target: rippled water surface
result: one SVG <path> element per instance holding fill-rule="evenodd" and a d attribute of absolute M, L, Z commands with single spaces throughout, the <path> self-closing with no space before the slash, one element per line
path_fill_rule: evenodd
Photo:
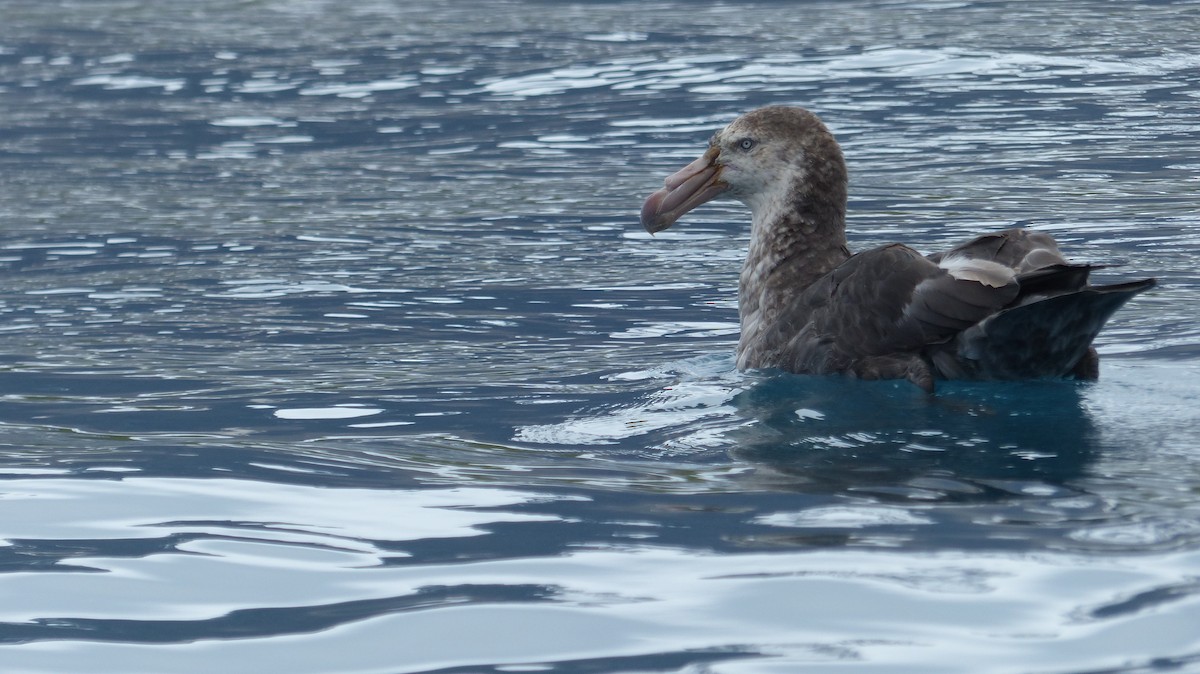
<path fill-rule="evenodd" d="M 449 3 L 283 1 L 7 0 L 0 8 L 0 670 L 7 672 L 1054 672 L 1200 671 L 1200 272 L 1200 55 L 1195 46 L 1200 4 L 1188 2 Z M 640 201 L 737 113 L 768 103 L 804 104 L 824 116 L 843 144 L 852 171 L 850 241 L 859 248 L 899 239 L 928 250 L 979 231 L 1022 225 L 1054 232 L 1072 258 L 1108 264 L 1106 279 L 1158 276 L 1161 286 L 1130 303 L 1100 336 L 1101 381 L 944 385 L 933 400 L 907 384 L 736 372 L 736 273 L 748 239 L 745 212 L 718 202 L 652 239 L 636 223 Z"/>

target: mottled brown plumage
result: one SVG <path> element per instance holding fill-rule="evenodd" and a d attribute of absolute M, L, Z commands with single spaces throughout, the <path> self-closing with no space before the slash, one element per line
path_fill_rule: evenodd
<path fill-rule="evenodd" d="M 741 329 L 737 360 L 738 368 L 777 368 L 796 373 L 849 374 L 869 379 L 905 378 L 931 392 L 936 378 L 1009 379 L 1098 375 L 1098 359 L 1091 343 L 1108 318 L 1130 297 L 1154 285 L 1153 279 L 1110 286 L 1088 286 L 1089 266 L 1068 264 L 1050 235 L 1016 229 L 985 235 L 928 257 L 902 244 L 893 244 L 851 255 L 845 240 L 847 171 L 839 145 L 823 123 L 812 113 L 796 107 L 772 106 L 747 113 L 714 135 L 704 155 L 666 180 L 666 187 L 647 198 L 642 210 L 642 224 L 651 233 L 664 230 L 690 209 L 719 196 L 740 200 L 752 210 L 751 241 L 738 286 Z"/>

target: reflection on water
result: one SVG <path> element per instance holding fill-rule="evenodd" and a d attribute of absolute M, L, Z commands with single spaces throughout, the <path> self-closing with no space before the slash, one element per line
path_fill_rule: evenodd
<path fill-rule="evenodd" d="M 1036 481 L 1058 486 L 1083 475 L 1100 445 L 1096 429 L 1081 407 L 1081 386 L 1055 382 L 951 387 L 935 400 L 928 400 L 916 391 L 837 380 L 799 387 L 793 378 L 776 378 L 755 387 L 738 397 L 739 410 L 759 421 L 740 437 L 735 452 L 739 458 L 764 463 L 799 480 L 806 490 L 871 493 L 908 499 L 979 498 L 989 481 Z"/>
<path fill-rule="evenodd" d="M 583 672 L 860 670 L 1109 672 L 1196 667 L 1198 470 L 1196 466 L 1197 290 L 1195 3 L 746 3 L 682 8 L 674 3 L 464 3 L 432 10 L 389 1 L 145 3 L 103 0 L 85 3 L 6 2 L 0 33 L 0 563 L 0 660 L 7 671 Z M 982 230 L 1027 224 L 1056 234 L 1070 256 L 1159 277 L 1161 285 L 1123 310 L 1099 340 L 1104 372 L 1099 383 L 946 384 L 933 399 L 907 385 L 734 371 L 736 273 L 746 245 L 745 214 L 730 204 L 707 205 L 686 227 L 650 237 L 636 223 L 639 200 L 722 124 L 751 106 L 801 102 L 822 114 L 844 145 L 852 173 L 850 242 L 858 248 L 901 239 L 928 251 Z"/>

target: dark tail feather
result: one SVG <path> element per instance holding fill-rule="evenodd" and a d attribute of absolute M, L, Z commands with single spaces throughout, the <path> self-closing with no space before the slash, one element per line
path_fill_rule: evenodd
<path fill-rule="evenodd" d="M 1078 291 L 1086 288 L 1090 272 L 1101 267 L 1091 265 L 1071 264 L 1064 263 L 1051 265 L 1018 274 L 1016 278 L 1020 287 L 1019 298 L 1043 295 L 1048 295 Z"/>
<path fill-rule="evenodd" d="M 1130 298 L 1156 285 L 1154 278 L 1105 286 L 1086 287 L 1076 291 L 1038 299 L 1002 311 L 963 332 L 947 349 L 934 355 L 935 368 L 947 378 L 1017 379 L 1067 376 L 1073 372 L 1108 319 Z"/>

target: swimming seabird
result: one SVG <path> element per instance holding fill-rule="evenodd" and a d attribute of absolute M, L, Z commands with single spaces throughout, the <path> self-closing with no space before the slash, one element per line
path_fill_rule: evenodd
<path fill-rule="evenodd" d="M 1091 343 L 1108 319 L 1125 301 L 1156 284 L 1154 278 L 1103 286 L 1088 285 L 1091 265 L 1067 263 L 1052 236 L 1018 228 L 984 235 L 928 257 L 899 242 L 852 254 L 846 241 L 847 170 L 839 144 L 818 116 L 799 107 L 771 106 L 748 112 L 714 134 L 704 155 L 666 179 L 664 188 L 647 197 L 641 212 L 642 225 L 652 234 L 666 229 L 687 212 L 714 198 L 733 198 L 751 208 L 752 222 L 748 254 L 741 271 L 738 296 L 741 330 L 736 356 L 738 369 L 773 368 L 804 374 L 847 374 L 866 379 L 906 379 L 932 393 L 935 379 L 1098 378 L 1099 358 Z"/>

